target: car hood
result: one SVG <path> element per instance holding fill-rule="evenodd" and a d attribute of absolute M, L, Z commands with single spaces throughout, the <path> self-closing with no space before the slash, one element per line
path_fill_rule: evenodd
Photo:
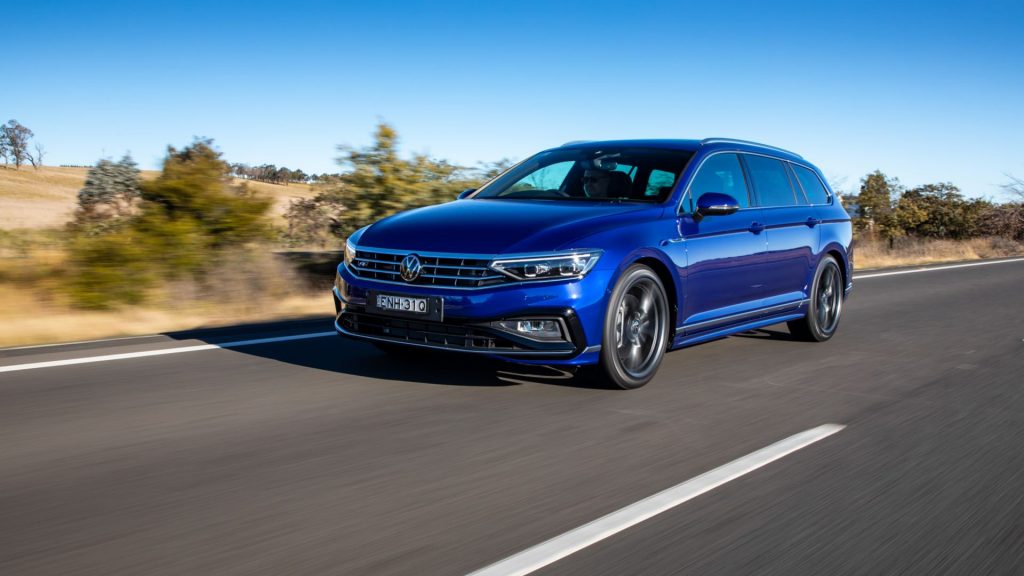
<path fill-rule="evenodd" d="M 573 245 L 576 240 L 610 226 L 615 226 L 634 219 L 661 213 L 663 207 L 649 204 L 563 201 L 484 200 L 456 201 L 403 212 L 380 221 L 366 228 L 356 241 L 360 246 L 411 251 L 483 254 L 505 254 L 593 247 Z"/>

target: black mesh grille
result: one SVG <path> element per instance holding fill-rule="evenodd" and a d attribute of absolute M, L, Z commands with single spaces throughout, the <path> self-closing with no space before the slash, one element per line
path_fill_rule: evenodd
<path fill-rule="evenodd" d="M 446 258 L 417 254 L 422 266 L 421 272 L 418 278 L 411 282 L 405 282 L 400 275 L 400 266 L 405 254 L 394 254 L 357 249 L 351 268 L 356 275 L 364 278 L 417 285 L 429 285 L 472 288 L 500 284 L 510 279 L 506 276 L 488 268 L 489 260 L 468 258 Z"/>
<path fill-rule="evenodd" d="M 356 334 L 379 337 L 397 341 L 430 345 L 465 350 L 484 350 L 498 352 L 504 351 L 529 350 L 493 332 L 467 325 L 451 324 L 418 321 L 386 317 L 350 312 L 344 312 L 339 319 L 339 323 L 344 329 Z"/>

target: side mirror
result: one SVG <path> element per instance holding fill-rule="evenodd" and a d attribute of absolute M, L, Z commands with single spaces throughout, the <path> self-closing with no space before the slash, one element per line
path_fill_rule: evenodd
<path fill-rule="evenodd" d="M 475 187 L 468 189 L 464 190 L 458 194 L 456 200 L 460 200 L 464 199 L 476 191 Z"/>
<path fill-rule="evenodd" d="M 697 207 L 696 214 L 701 217 L 707 216 L 724 215 L 732 214 L 741 209 L 736 199 L 729 195 L 715 192 L 709 192 L 701 195 L 697 201 Z"/>

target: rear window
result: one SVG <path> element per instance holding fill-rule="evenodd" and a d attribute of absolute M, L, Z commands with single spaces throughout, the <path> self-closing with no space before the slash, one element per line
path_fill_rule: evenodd
<path fill-rule="evenodd" d="M 814 172 L 802 166 L 791 164 L 794 172 L 803 190 L 811 204 L 828 204 L 828 193 L 820 179 Z"/>
<path fill-rule="evenodd" d="M 792 206 L 798 204 L 784 165 L 782 161 L 768 157 L 745 154 L 744 156 L 756 196 L 761 207 Z"/>

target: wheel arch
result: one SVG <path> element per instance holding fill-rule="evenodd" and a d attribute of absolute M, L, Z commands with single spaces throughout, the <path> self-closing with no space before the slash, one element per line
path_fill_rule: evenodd
<path fill-rule="evenodd" d="M 850 264 L 845 251 L 841 249 L 838 245 L 834 244 L 827 246 L 822 255 L 829 255 L 836 259 L 840 269 L 844 292 L 850 281 Z"/>
<path fill-rule="evenodd" d="M 674 338 L 678 319 L 682 291 L 680 282 L 671 265 L 665 261 L 665 257 L 654 251 L 645 251 L 633 255 L 627 259 L 616 276 L 615 284 L 624 271 L 634 264 L 642 264 L 653 270 L 665 288 L 667 297 L 669 301 L 669 346 Z"/>

